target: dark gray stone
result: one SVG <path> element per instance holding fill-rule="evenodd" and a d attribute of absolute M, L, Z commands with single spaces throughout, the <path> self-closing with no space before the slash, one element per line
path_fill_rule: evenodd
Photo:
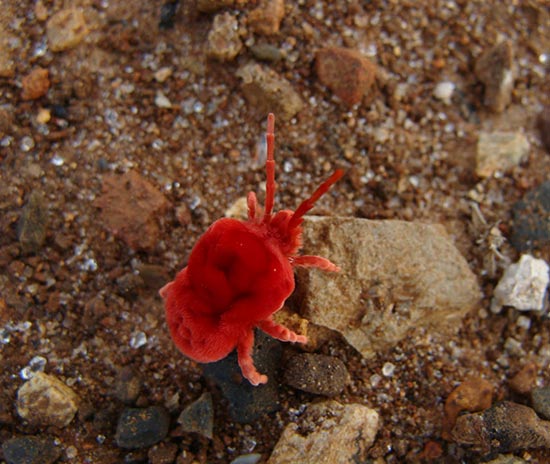
<path fill-rule="evenodd" d="M 523 199 L 517 202 L 513 208 L 513 231 L 510 239 L 513 246 L 520 252 L 528 251 L 541 248 L 550 245 L 550 181 L 547 181 L 536 188 L 528 192 Z"/>
<path fill-rule="evenodd" d="M 547 420 L 550 420 L 550 387 L 546 387 L 538 388 L 532 390 L 532 402 L 533 408 L 537 413 L 538 415 Z"/>
<path fill-rule="evenodd" d="M 142 381 L 138 374 L 129 366 L 124 366 L 118 373 L 115 385 L 115 395 L 117 399 L 126 404 L 131 404 L 135 402 L 141 391 Z"/>
<path fill-rule="evenodd" d="M 33 436 L 16 437 L 6 441 L 2 444 L 2 449 L 5 461 L 9 464 L 51 464 L 57 461 L 60 457 L 62 453 L 61 448 L 57 447 L 52 439 L 48 438 Z"/>
<path fill-rule="evenodd" d="M 123 411 L 118 422 L 115 439 L 119 447 L 129 449 L 134 449 L 152 446 L 162 440 L 167 436 L 169 428 L 169 416 L 167 412 L 164 408 L 157 406 L 143 408 L 128 408 Z"/>
<path fill-rule="evenodd" d="M 343 362 L 339 358 L 317 354 L 304 353 L 296 355 L 290 359 L 286 367 L 284 377 L 287 384 L 295 388 L 311 393 L 328 396 L 334 396 L 342 392 L 346 384 L 349 380 L 349 374 Z"/>
<path fill-rule="evenodd" d="M 47 217 L 47 205 L 42 195 L 37 191 L 33 191 L 29 196 L 26 205 L 24 206 L 17 226 L 18 238 L 24 253 L 36 253 L 43 245 L 46 239 Z"/>
<path fill-rule="evenodd" d="M 204 375 L 218 385 L 229 404 L 229 411 L 233 420 L 240 423 L 250 423 L 268 413 L 280 409 L 278 384 L 276 377 L 277 368 L 282 352 L 282 347 L 280 342 L 266 335 L 260 331 L 256 330 L 253 357 L 256 368 L 261 374 L 267 374 L 269 379 L 267 383 L 259 386 L 252 386 L 247 380 L 242 377 L 237 361 L 237 355 L 235 351 L 225 358 L 217 362 L 204 365 Z"/>
<path fill-rule="evenodd" d="M 182 426 L 182 430 L 189 432 L 194 432 L 202 435 L 210 439 L 213 439 L 213 428 L 214 414 L 211 394 L 208 391 L 200 396 L 197 400 L 192 403 L 185 408 L 180 415 L 177 421 Z"/>

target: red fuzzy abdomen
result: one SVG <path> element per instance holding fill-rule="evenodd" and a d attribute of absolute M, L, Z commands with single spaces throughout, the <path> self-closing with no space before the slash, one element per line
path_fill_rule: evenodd
<path fill-rule="evenodd" d="M 232 350 L 243 333 L 278 310 L 294 289 L 294 274 L 288 259 L 278 248 L 276 240 L 270 238 L 266 230 L 258 225 L 231 219 L 222 219 L 215 222 L 199 240 L 193 249 L 187 267 L 179 273 L 171 286 L 167 287 L 165 294 L 166 316 L 172 336 L 180 350 L 197 361 L 208 362 L 223 358 Z"/>

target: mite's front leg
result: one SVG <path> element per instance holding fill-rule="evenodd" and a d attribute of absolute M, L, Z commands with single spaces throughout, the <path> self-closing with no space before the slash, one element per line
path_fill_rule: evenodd
<path fill-rule="evenodd" d="M 307 337 L 302 335 L 297 334 L 286 327 L 275 322 L 271 318 L 258 322 L 257 326 L 266 333 L 275 338 L 282 341 L 287 342 L 295 342 L 304 344 L 307 343 Z"/>
<path fill-rule="evenodd" d="M 338 272 L 340 271 L 340 268 L 333 263 L 327 259 L 319 256 L 309 255 L 301 255 L 293 258 L 291 262 L 292 266 L 307 267 L 312 267 L 320 269 L 325 271 Z"/>
<path fill-rule="evenodd" d="M 245 336 L 240 339 L 237 345 L 238 363 L 241 369 L 243 376 L 254 386 L 267 383 L 268 379 L 267 375 L 260 374 L 256 369 L 252 357 L 252 353 L 254 341 L 254 336 L 253 329 L 250 329 Z"/>

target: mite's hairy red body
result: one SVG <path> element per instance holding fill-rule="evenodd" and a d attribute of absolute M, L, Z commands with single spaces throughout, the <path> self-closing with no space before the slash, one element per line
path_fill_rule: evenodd
<path fill-rule="evenodd" d="M 159 294 L 164 298 L 168 326 L 175 344 L 186 355 L 193 360 L 205 363 L 217 361 L 227 356 L 233 349 L 237 348 L 239 365 L 245 378 L 255 385 L 267 382 L 267 377 L 257 372 L 251 358 L 255 327 L 282 341 L 306 343 L 307 339 L 274 322 L 271 316 L 281 308 L 295 288 L 293 267 L 300 266 L 315 267 L 328 271 L 339 271 L 338 267 L 323 257 L 298 255 L 301 244 L 303 216 L 314 204 L 344 173 L 339 169 L 317 189 L 311 197 L 300 204 L 296 211 L 284 210 L 272 214 L 275 188 L 274 171 L 274 116 L 270 113 L 267 126 L 266 203 L 263 214 L 252 191 L 248 196 L 248 220 L 221 219 L 213 223 L 193 248 L 187 266 L 177 274 L 176 278 L 161 289 Z"/>

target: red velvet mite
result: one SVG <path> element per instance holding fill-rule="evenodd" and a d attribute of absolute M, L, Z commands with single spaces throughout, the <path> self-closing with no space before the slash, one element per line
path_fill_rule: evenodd
<path fill-rule="evenodd" d="M 337 170 L 307 199 L 301 203 L 295 211 L 287 210 L 272 213 L 275 189 L 274 134 L 274 115 L 269 113 L 267 122 L 266 199 L 264 210 L 259 206 L 254 191 L 247 194 L 248 221 L 225 218 L 215 221 L 199 239 L 191 252 L 187 266 L 179 272 L 174 280 L 163 287 L 159 292 L 165 303 L 166 317 L 171 336 L 181 352 L 197 362 L 206 363 L 218 361 L 237 348 L 238 362 L 244 377 L 254 385 L 266 383 L 268 378 L 256 370 L 251 355 L 253 346 L 255 326 L 281 341 L 306 343 L 308 339 L 273 321 L 272 317 L 283 305 L 295 288 L 293 268 L 298 266 L 318 268 L 327 271 L 340 271 L 337 266 L 324 257 L 297 254 L 302 245 L 303 217 L 329 188 L 343 176 L 343 170 Z"/>

